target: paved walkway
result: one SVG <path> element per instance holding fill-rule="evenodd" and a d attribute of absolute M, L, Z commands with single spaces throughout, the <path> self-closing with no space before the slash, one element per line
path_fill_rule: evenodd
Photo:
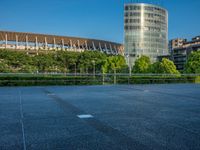
<path fill-rule="evenodd" d="M 194 84 L 164 84 L 162 85 L 135 85 L 131 86 L 127 85 L 107 86 L 67 86 L 31 87 L 0 87 L 0 150 L 11 150 L 15 149 L 26 150 L 43 150 L 45 149 L 54 150 L 136 150 L 149 149 L 164 150 L 168 149 L 173 150 L 200 150 L 200 85 Z"/>

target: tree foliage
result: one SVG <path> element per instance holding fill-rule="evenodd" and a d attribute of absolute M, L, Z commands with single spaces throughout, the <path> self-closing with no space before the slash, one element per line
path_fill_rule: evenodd
<path fill-rule="evenodd" d="M 28 55 L 24 52 L 19 52 L 8 50 L 0 50 L 0 72 L 26 72 L 30 73 L 39 72 L 53 72 L 72 73 L 76 72 L 85 73 L 92 73 L 94 68 L 95 68 L 95 72 L 98 73 L 104 72 L 105 73 L 113 71 L 115 69 L 119 71 L 125 66 L 126 66 L 124 57 L 120 56 L 110 56 L 100 52 L 96 51 L 87 51 L 79 53 L 80 52 L 59 51 L 55 52 L 51 52 L 47 54 L 43 53 L 39 53 L 38 55 Z"/>
<path fill-rule="evenodd" d="M 128 73 L 128 67 L 125 60 L 123 56 L 120 55 L 116 56 L 109 55 L 96 51 L 75 52 L 63 51 L 51 52 L 47 54 L 41 53 L 37 55 L 28 55 L 24 52 L 19 52 L 8 50 L 0 50 L 0 72 L 25 72 L 29 73 L 42 72 L 42 73 L 47 72 L 51 72 L 74 73 L 74 72 L 81 73 L 93 73 L 94 69 L 96 73 Z M 158 62 L 151 64 L 150 58 L 146 56 L 142 56 L 137 59 L 133 68 L 133 73 L 146 73 L 169 74 L 177 74 L 179 73 L 176 68 L 172 61 L 168 60 L 169 59 L 164 59 L 160 62 Z M 193 73 L 200 73 L 200 65 L 199 61 L 200 57 L 200 52 L 192 53 L 189 59 L 187 66 L 187 71 Z"/>
<path fill-rule="evenodd" d="M 185 67 L 185 72 L 188 73 L 192 73 L 199 74 L 200 72 L 200 50 L 199 50 L 195 52 L 192 52 L 189 56 L 188 60 Z"/>
<path fill-rule="evenodd" d="M 106 61 L 103 66 L 103 67 L 106 71 L 107 72 L 111 73 L 116 72 L 114 73 L 119 72 L 120 72 L 121 69 L 126 67 L 126 63 L 124 57 L 122 56 L 111 56 L 109 57 L 108 57 Z"/>
<path fill-rule="evenodd" d="M 160 63 L 158 70 L 159 71 L 161 71 L 158 73 L 167 74 L 180 74 L 178 70 L 177 70 L 175 65 L 174 65 L 173 61 L 169 60 L 170 59 L 163 58 L 161 62 Z"/>
<path fill-rule="evenodd" d="M 176 67 L 172 61 L 168 59 L 164 58 L 163 58 L 161 62 L 156 62 L 152 64 L 151 63 L 150 58 L 146 56 L 141 56 L 141 57 L 137 59 L 133 68 L 133 72 L 136 73 L 148 73 L 165 74 L 179 74 L 178 69 L 177 71 Z"/>
<path fill-rule="evenodd" d="M 135 65 L 133 67 L 133 72 L 136 73 L 149 73 L 150 65 L 151 65 L 150 58 L 146 56 L 142 56 L 135 61 Z"/>

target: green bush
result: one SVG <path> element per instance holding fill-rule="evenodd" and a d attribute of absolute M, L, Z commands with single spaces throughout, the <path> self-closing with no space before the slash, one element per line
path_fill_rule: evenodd
<path fill-rule="evenodd" d="M 197 76 L 195 79 L 195 83 L 200 83 L 200 76 Z"/>
<path fill-rule="evenodd" d="M 167 76 L 135 76 L 129 77 L 126 76 L 118 78 L 118 80 L 117 80 L 119 84 L 128 84 L 126 83 L 133 84 L 160 84 L 177 83 L 194 83 L 195 81 L 195 77 L 178 76 L 171 76 L 173 77 Z"/>
<path fill-rule="evenodd" d="M 0 86 L 36 86 L 57 85 L 94 85 L 109 84 L 113 84 L 114 82 L 114 75 L 106 75 L 103 84 L 103 77 L 101 76 L 96 76 L 94 79 L 93 76 L 73 76 L 53 75 L 36 75 L 32 74 L 22 75 L 18 74 L 12 75 L 13 74 L 7 75 L 1 75 L 0 78 Z M 180 76 L 182 75 L 176 76 L 147 76 L 130 76 L 132 77 L 126 76 L 121 76 L 117 75 L 116 80 L 117 78 L 116 83 L 119 84 L 158 84 L 179 83 L 200 83 L 200 76 L 196 77 L 190 76 Z"/>
<path fill-rule="evenodd" d="M 0 76 L 0 86 L 36 86 L 53 85 L 88 85 L 101 84 L 101 80 L 97 77 L 95 79 L 91 76 L 76 76 L 78 77 L 72 76 Z"/>

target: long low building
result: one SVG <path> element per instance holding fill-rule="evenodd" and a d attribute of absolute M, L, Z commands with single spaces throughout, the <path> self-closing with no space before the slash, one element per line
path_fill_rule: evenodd
<path fill-rule="evenodd" d="M 123 55 L 124 51 L 123 45 L 118 43 L 107 41 L 94 39 L 90 39 L 74 37 L 61 36 L 42 34 L 30 33 L 18 32 L 4 31 L 0 31 L 0 48 L 3 49 L 8 49 L 25 50 L 29 53 L 38 53 L 38 51 L 43 51 L 43 50 L 47 52 L 52 50 L 60 50 L 71 51 L 82 52 L 88 50 L 96 50 L 107 53 L 108 54 L 118 55 L 119 54 Z"/>

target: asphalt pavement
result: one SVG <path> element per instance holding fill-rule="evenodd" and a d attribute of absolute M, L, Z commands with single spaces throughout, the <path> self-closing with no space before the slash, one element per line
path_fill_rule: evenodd
<path fill-rule="evenodd" d="M 57 86 L 35 87 L 0 87 L 0 150 L 85 150 L 200 150 L 200 84 L 159 84 L 157 85 L 117 85 L 95 86 Z"/>

